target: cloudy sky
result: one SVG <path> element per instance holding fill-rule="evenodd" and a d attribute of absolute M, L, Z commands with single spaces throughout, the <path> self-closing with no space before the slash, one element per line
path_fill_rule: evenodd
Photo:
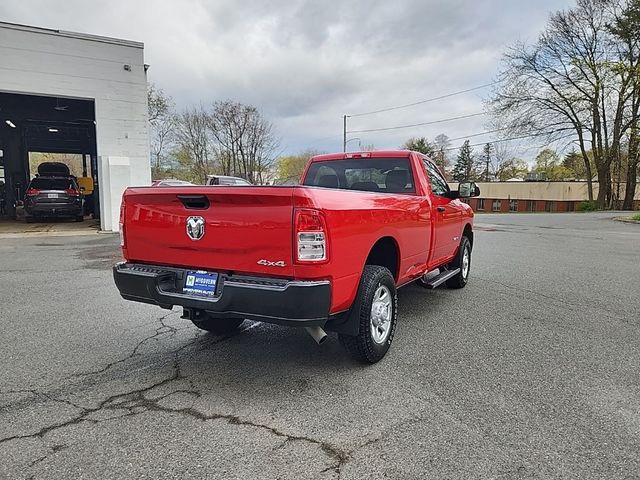
<path fill-rule="evenodd" d="M 342 148 L 342 116 L 407 104 L 491 83 L 495 78 L 503 50 L 517 40 L 534 41 L 552 11 L 570 7 L 572 0 L 449 0 L 341 1 L 281 0 L 236 2 L 228 0 L 126 0 L 90 1 L 3 0 L 0 6 L 0 20 L 144 41 L 150 79 L 174 98 L 177 107 L 228 99 L 254 104 L 275 124 L 284 153 L 294 153 L 310 148 L 333 152 Z M 349 118 L 349 130 L 364 130 L 427 122 L 479 113 L 491 87 L 405 109 Z M 357 148 L 359 142 L 379 148 L 396 148 L 410 136 L 434 137 L 443 132 L 453 139 L 481 132 L 487 129 L 487 118 L 476 117 L 412 128 L 350 134 L 350 148 Z M 494 139 L 495 134 L 473 138 L 472 144 Z M 521 149 L 519 155 L 531 155 L 527 149 Z"/>

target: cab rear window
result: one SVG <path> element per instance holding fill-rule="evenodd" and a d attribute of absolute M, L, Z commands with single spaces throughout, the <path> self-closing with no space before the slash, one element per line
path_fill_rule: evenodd
<path fill-rule="evenodd" d="M 415 186 L 413 176 L 408 158 L 360 158 L 357 159 L 333 160 L 313 162 L 310 166 L 304 181 L 304 185 L 311 186 L 349 190 L 403 194 L 415 194 Z"/>

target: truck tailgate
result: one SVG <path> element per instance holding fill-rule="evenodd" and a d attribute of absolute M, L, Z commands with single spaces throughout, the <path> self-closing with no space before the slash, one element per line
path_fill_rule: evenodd
<path fill-rule="evenodd" d="M 205 186 L 201 187 L 149 187 L 129 188 L 124 192 L 125 216 L 124 228 L 125 246 L 125 255 L 129 261 L 135 262 L 222 271 L 289 277 L 293 277 L 292 254 L 292 220 L 293 212 L 292 187 L 242 187 Z M 204 224 L 204 234 L 197 240 L 190 238 L 187 229 L 188 217 L 202 217 Z"/>

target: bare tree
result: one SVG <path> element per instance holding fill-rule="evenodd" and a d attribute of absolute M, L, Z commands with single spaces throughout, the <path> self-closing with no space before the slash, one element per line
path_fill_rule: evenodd
<path fill-rule="evenodd" d="M 153 123 L 155 121 L 159 118 L 168 114 L 172 107 L 172 102 L 171 97 L 167 96 L 162 89 L 158 88 L 153 83 L 149 83 L 147 87 L 147 95 L 148 117 L 149 122 Z"/>
<path fill-rule="evenodd" d="M 483 156 L 481 160 L 484 165 L 482 172 L 486 180 L 487 170 L 492 181 L 506 181 L 515 178 L 523 178 L 529 170 L 528 164 L 523 160 L 516 157 L 512 148 L 508 142 L 493 142 L 495 143 L 486 144 L 483 149 Z M 490 145 L 488 160 L 488 169 L 487 166 L 487 145 Z"/>
<path fill-rule="evenodd" d="M 447 155 L 448 150 L 451 146 L 451 142 L 448 136 L 442 133 L 435 137 L 433 142 L 434 152 L 436 163 L 440 166 L 443 171 L 449 166 L 449 159 Z"/>
<path fill-rule="evenodd" d="M 155 163 L 155 168 L 161 168 L 165 152 L 172 143 L 175 138 L 176 117 L 172 114 L 156 121 L 155 125 L 152 125 L 151 132 L 150 146 L 152 157 Z"/>
<path fill-rule="evenodd" d="M 207 175 L 213 172 L 216 155 L 216 146 L 209 127 L 209 116 L 205 110 L 201 106 L 197 108 L 187 108 L 176 117 L 176 124 L 175 137 L 180 152 L 179 161 L 193 172 L 194 177 L 206 184 L 207 179 Z"/>
<path fill-rule="evenodd" d="M 619 12 L 614 12 L 614 20 L 610 26 L 610 30 L 615 39 L 619 57 L 625 61 L 618 63 L 618 68 L 623 68 L 627 70 L 630 77 L 630 83 L 631 95 L 629 109 L 627 115 L 627 124 L 624 129 L 628 129 L 627 146 L 627 157 L 625 194 L 622 209 L 632 209 L 636 189 L 640 163 L 640 0 L 625 3 Z"/>
<path fill-rule="evenodd" d="M 209 128 L 218 145 L 219 151 L 218 157 L 221 173 L 243 177 L 253 183 L 262 183 L 266 172 L 273 166 L 275 153 L 279 143 L 275 135 L 273 125 L 253 106 L 231 101 L 215 102 L 209 116 Z"/>
<path fill-rule="evenodd" d="M 517 44 L 505 56 L 505 64 L 501 77 L 502 82 L 491 104 L 492 110 L 501 123 L 509 127 L 510 133 L 538 135 L 552 141 L 569 138 L 575 141 L 582 155 L 587 175 L 589 198 L 593 199 L 592 175 L 588 152 L 592 153 L 599 183 L 598 206 L 602 208 L 612 205 L 611 165 L 620 154 L 623 139 L 628 129 L 628 107 L 632 95 L 633 75 L 630 70 L 618 67 L 621 61 L 619 45 L 613 38 L 608 27 L 614 14 L 621 8 L 622 0 L 578 0 L 575 8 L 553 14 L 547 27 L 534 46 Z"/>
<path fill-rule="evenodd" d="M 155 168 L 160 169 L 164 153 L 171 143 L 175 126 L 174 104 L 172 98 L 165 94 L 163 90 L 158 88 L 153 83 L 149 83 L 147 90 L 148 114 L 150 129 L 150 147 L 153 163 Z"/>

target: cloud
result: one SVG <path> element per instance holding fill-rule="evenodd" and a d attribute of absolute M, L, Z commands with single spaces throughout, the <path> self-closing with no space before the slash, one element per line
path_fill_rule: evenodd
<path fill-rule="evenodd" d="M 174 97 L 179 107 L 229 98 L 254 104 L 273 121 L 283 141 L 283 150 L 290 153 L 310 147 L 325 150 L 341 149 L 342 115 L 408 103 L 488 83 L 495 77 L 503 49 L 517 40 L 534 41 L 551 11 L 571 6 L 570 0 L 545 0 L 534 2 L 451 0 L 447 2 L 428 0 L 367 1 L 249 0 L 242 2 L 193 0 L 177 1 L 135 1 L 117 0 L 90 2 L 76 0 L 54 3 L 43 0 L 8 0 L 0 5 L 0 18 L 9 21 L 144 41 L 150 79 Z M 482 111 L 484 90 L 385 114 L 350 119 L 351 129 L 366 129 L 429 121 Z M 482 131 L 486 122 L 481 116 L 463 120 L 407 130 L 360 134 L 363 144 L 372 144 L 379 148 L 395 148 L 410 136 L 434 137 L 441 131 L 454 138 Z"/>

